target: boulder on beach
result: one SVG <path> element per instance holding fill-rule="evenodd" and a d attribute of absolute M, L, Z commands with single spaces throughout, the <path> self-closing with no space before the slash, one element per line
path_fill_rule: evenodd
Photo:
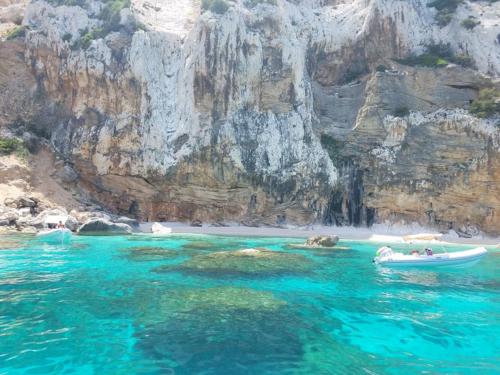
<path fill-rule="evenodd" d="M 130 225 L 132 227 L 137 227 L 139 226 L 139 222 L 135 219 L 124 216 L 118 216 L 120 217 L 115 217 L 111 220 L 116 223 L 121 223 Z"/>
<path fill-rule="evenodd" d="M 172 229 L 161 224 L 162 223 L 154 222 L 151 229 L 152 233 L 161 235 L 165 234 L 169 234 L 172 233 Z"/>
<path fill-rule="evenodd" d="M 124 235 L 132 233 L 132 229 L 129 224 L 119 223 L 115 223 L 105 219 L 101 218 L 95 218 L 97 219 L 92 219 L 80 226 L 77 233 L 84 235 Z"/>
<path fill-rule="evenodd" d="M 201 221 L 197 219 L 196 219 L 194 220 L 190 223 L 191 228 L 192 227 L 202 227 L 203 225 L 202 221 Z"/>
<path fill-rule="evenodd" d="M 72 183 L 78 180 L 79 176 L 72 166 L 68 165 L 64 165 L 64 167 L 59 170 L 56 174 L 63 182 L 68 183 Z"/>
<path fill-rule="evenodd" d="M 0 206 L 0 221 L 1 221 L 8 224 L 4 224 L 6 225 L 13 225 L 19 218 L 19 214 L 17 210 L 6 206 Z"/>
<path fill-rule="evenodd" d="M 479 235 L 480 233 L 479 229 L 476 227 L 470 224 L 466 224 L 456 229 L 455 230 L 459 237 L 464 238 L 471 238 Z"/>
<path fill-rule="evenodd" d="M 97 219 L 104 219 L 110 221 L 111 221 L 111 216 L 101 211 L 81 211 L 73 210 L 69 213 L 73 216 L 81 223 L 84 223 L 90 220 Z"/>
<path fill-rule="evenodd" d="M 72 231 L 76 231 L 78 228 L 79 223 L 78 222 L 73 216 L 68 215 L 66 218 L 66 220 L 64 222 L 65 227 Z"/>
<path fill-rule="evenodd" d="M 313 247 L 335 247 L 335 246 L 339 240 L 339 237 L 335 235 L 331 236 L 313 236 L 309 238 L 308 239 L 305 244 L 306 246 Z"/>

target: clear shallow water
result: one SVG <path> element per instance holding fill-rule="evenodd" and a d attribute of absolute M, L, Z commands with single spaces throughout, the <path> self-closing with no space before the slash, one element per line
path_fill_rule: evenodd
<path fill-rule="evenodd" d="M 480 263 L 469 268 L 450 270 L 385 270 L 374 267 L 370 261 L 378 245 L 361 242 L 340 242 L 352 250 L 326 251 L 301 250 L 287 247 L 286 243 L 300 243 L 298 239 L 197 236 L 177 236 L 159 240 L 152 237 L 77 237 L 69 247 L 37 243 L 32 237 L 2 236 L 0 240 L 0 374 L 342 374 L 346 373 L 407 374 L 419 373 L 498 374 L 500 370 L 500 281 L 499 276 L 500 252 L 493 249 Z M 229 251 L 251 247 L 263 247 L 280 253 L 275 263 L 255 267 L 244 264 L 231 272 L 223 259 L 206 257 L 215 251 Z"/>

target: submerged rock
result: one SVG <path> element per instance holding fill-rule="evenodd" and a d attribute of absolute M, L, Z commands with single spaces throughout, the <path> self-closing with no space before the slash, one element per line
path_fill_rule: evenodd
<path fill-rule="evenodd" d="M 276 311 L 287 303 L 275 298 L 272 293 L 268 292 L 236 287 L 225 286 L 220 287 L 201 289 L 192 289 L 177 291 L 160 297 L 160 304 L 162 308 L 168 308 L 168 311 L 177 313 L 193 311 L 205 311 L 218 312 L 239 311 Z"/>
<path fill-rule="evenodd" d="M 23 247 L 25 243 L 22 241 L 12 240 L 6 239 L 8 240 L 2 240 L 0 243 L 0 250 L 9 250 L 21 248 Z"/>
<path fill-rule="evenodd" d="M 159 247 L 139 246 L 137 247 L 127 248 L 128 253 L 127 258 L 137 261 L 149 261 L 160 260 L 175 257 L 178 253 L 172 250 Z"/>
<path fill-rule="evenodd" d="M 183 249 L 190 250 L 207 250 L 212 249 L 217 246 L 216 245 L 215 243 L 207 241 L 189 241 L 189 242 L 183 245 Z"/>
<path fill-rule="evenodd" d="M 86 235 L 124 235 L 132 233 L 132 228 L 128 224 L 120 223 L 114 223 L 108 220 L 107 219 L 96 219 L 92 219 L 88 221 L 84 224 L 78 229 L 79 234 Z"/>
<path fill-rule="evenodd" d="M 175 267 L 167 266 L 159 267 L 153 271 L 160 272 L 165 272 L 173 270 L 180 270 L 184 272 L 189 272 L 211 274 L 222 274 L 271 275 L 289 273 L 298 273 L 310 270 L 312 263 L 305 257 L 301 255 L 272 251 L 258 248 L 260 249 L 248 249 L 233 251 L 216 252 L 210 254 L 198 255 Z"/>
<path fill-rule="evenodd" d="M 249 368 L 257 359 L 263 368 L 270 369 L 277 359 L 295 362 L 300 360 L 303 354 L 302 344 L 296 328 L 302 322 L 287 310 L 285 302 L 276 298 L 269 292 L 233 287 L 218 287 L 203 289 L 172 290 L 158 298 L 153 298 L 148 294 L 146 298 L 140 296 L 139 301 L 150 301 L 140 320 L 141 326 L 136 329 L 137 345 L 145 355 L 158 359 L 176 362 L 176 373 L 199 373 L 203 372 L 219 374 L 227 372 L 227 368 Z"/>

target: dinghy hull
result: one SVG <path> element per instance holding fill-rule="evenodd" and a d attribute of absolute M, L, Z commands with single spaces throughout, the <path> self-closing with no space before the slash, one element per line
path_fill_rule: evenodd
<path fill-rule="evenodd" d="M 429 255 L 408 255 L 400 253 L 393 253 L 374 258 L 374 263 L 382 266 L 395 267 L 434 267 L 457 266 L 468 264 L 474 264 L 487 254 L 487 250 L 483 247 L 479 247 L 472 249 L 458 252 Z"/>
<path fill-rule="evenodd" d="M 42 231 L 37 234 L 37 239 L 45 242 L 54 243 L 66 243 L 70 241 L 72 236 L 72 232 L 66 228 L 59 228 L 55 229 L 51 229 Z"/>

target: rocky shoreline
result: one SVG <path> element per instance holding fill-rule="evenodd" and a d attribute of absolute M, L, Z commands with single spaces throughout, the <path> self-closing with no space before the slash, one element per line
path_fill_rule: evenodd
<path fill-rule="evenodd" d="M 325 247 L 324 241 L 332 241 L 331 246 L 325 248 L 334 248 L 337 244 L 339 237 L 343 239 L 367 241 L 382 243 L 404 243 L 406 238 L 409 234 L 433 232 L 433 236 L 439 236 L 440 240 L 422 242 L 493 245 L 500 244 L 499 237 L 488 237 L 479 232 L 474 235 L 466 236 L 454 230 L 443 234 L 435 233 L 431 229 L 418 226 L 396 226 L 376 225 L 371 228 L 340 227 L 316 225 L 271 227 L 267 226 L 249 226 L 239 223 L 212 224 L 195 221 L 189 223 L 173 222 L 140 222 L 131 218 L 110 213 L 98 206 L 90 203 L 75 209 L 68 210 L 64 207 L 50 204 L 30 195 L 25 195 L 15 199 L 7 198 L 0 206 L 0 234 L 18 233 L 27 234 L 35 234 L 47 227 L 46 220 L 51 217 L 60 217 L 65 218 L 64 223 L 65 227 L 80 235 L 111 235 L 150 234 L 160 236 L 172 234 L 215 235 L 231 236 L 288 237 L 307 238 L 307 243 L 314 241 L 309 248 Z"/>
<path fill-rule="evenodd" d="M 123 216 L 114 215 L 105 211 L 98 206 L 92 205 L 82 206 L 79 210 L 73 209 L 68 211 L 65 207 L 50 205 L 33 196 L 22 196 L 15 199 L 11 198 L 5 199 L 4 203 L 0 205 L 0 233 L 10 232 L 31 233 L 35 233 L 47 227 L 47 219 L 50 217 L 59 217 L 64 218 L 63 224 L 69 229 L 74 232 L 85 234 L 97 233 L 128 234 L 138 230 L 139 224 L 136 220 Z"/>

